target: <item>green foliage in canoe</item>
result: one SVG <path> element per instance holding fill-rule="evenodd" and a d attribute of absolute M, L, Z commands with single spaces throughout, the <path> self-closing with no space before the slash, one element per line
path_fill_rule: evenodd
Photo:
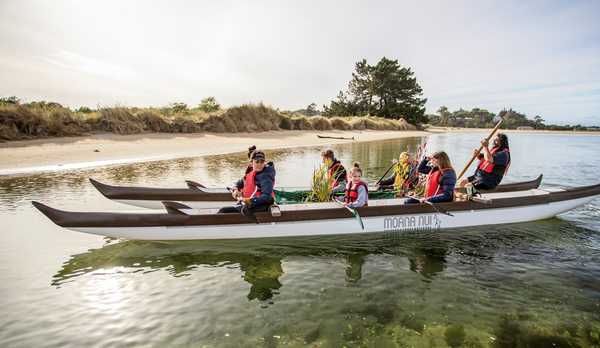
<path fill-rule="evenodd" d="M 311 192 L 307 190 L 287 191 L 279 190 L 275 190 L 275 199 L 278 204 L 296 204 L 306 202 L 309 198 Z M 393 191 L 369 191 L 369 199 L 386 199 L 395 198 L 396 193 Z M 343 197 L 344 193 L 337 193 L 333 195 L 339 198 Z"/>

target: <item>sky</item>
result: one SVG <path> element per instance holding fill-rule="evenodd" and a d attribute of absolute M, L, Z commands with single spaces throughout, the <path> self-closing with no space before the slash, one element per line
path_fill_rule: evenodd
<path fill-rule="evenodd" d="M 161 106 L 180 101 L 195 106 L 205 97 L 214 95 L 223 106 L 262 102 L 283 109 L 300 109 L 313 102 L 320 106 L 334 99 L 340 90 L 346 90 L 355 63 L 363 58 L 373 65 L 384 56 L 412 69 L 427 98 L 427 112 L 433 113 L 443 104 L 451 110 L 481 108 L 494 112 L 509 107 L 530 116 L 541 115 L 548 123 L 600 125 L 600 1 L 594 1 L 327 1 L 115 1 L 109 0 L 63 1 L 0 0 L 0 96 L 17 96 L 25 101 L 42 100 L 54 101 L 70 106 Z"/>

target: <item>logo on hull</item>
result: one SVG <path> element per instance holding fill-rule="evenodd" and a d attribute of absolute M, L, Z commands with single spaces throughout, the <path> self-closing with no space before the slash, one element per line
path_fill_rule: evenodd
<path fill-rule="evenodd" d="M 437 230 L 441 228 L 441 221 L 438 217 L 438 214 L 434 214 L 432 215 L 399 216 L 393 217 L 388 217 L 384 219 L 384 231 L 389 231 L 393 232 L 402 231 L 426 231 Z"/>

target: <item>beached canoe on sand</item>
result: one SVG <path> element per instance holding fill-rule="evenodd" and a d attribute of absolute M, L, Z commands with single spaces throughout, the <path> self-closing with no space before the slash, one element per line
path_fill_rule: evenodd
<path fill-rule="evenodd" d="M 106 185 L 90 178 L 90 182 L 107 198 L 128 205 L 152 209 L 163 209 L 162 201 L 177 201 L 196 209 L 217 208 L 234 204 L 235 202 L 227 188 L 208 188 L 192 181 L 187 181 L 188 188 L 162 188 L 119 186 Z M 308 194 L 308 188 L 283 188 L 275 190 L 275 199 L 277 204 L 290 204 L 303 202 Z M 535 180 L 500 185 L 494 190 L 488 192 L 502 192 L 521 191 L 539 188 L 543 175 L 539 175 Z M 370 200 L 394 198 L 395 193 L 390 191 L 376 191 L 373 187 L 369 193 Z"/>
<path fill-rule="evenodd" d="M 157 214 L 148 213 L 69 212 L 55 209 L 38 202 L 33 202 L 34 206 L 59 226 L 76 231 L 104 236 L 134 240 L 179 240 L 234 239 L 345 234 L 376 232 L 399 232 L 419 230 L 432 230 L 525 222 L 549 218 L 588 203 L 600 194 L 600 184 L 591 186 L 567 189 L 534 189 L 523 191 L 484 194 L 487 204 L 470 201 L 442 203 L 433 206 L 425 204 L 403 204 L 404 199 L 385 199 L 372 201 L 369 206 L 357 209 L 363 223 L 358 223 L 352 212 L 334 203 L 316 203 L 283 205 L 273 212 L 256 213 L 252 218 L 237 213 L 216 215 L 216 210 L 187 209 L 176 203 L 166 203 L 169 212 Z"/>

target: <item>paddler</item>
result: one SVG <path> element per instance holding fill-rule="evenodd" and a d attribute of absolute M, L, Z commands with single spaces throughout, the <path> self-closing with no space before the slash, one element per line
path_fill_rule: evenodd
<path fill-rule="evenodd" d="M 273 162 L 266 163 L 265 153 L 259 150 L 254 150 L 251 155 L 251 162 L 252 168 L 238 183 L 238 187 L 241 186 L 239 202 L 235 206 L 225 207 L 221 208 L 218 213 L 232 213 L 239 212 L 245 215 L 250 215 L 256 212 L 267 211 L 274 202 L 274 193 L 273 189 L 275 182 L 275 171 Z"/>
<path fill-rule="evenodd" d="M 427 174 L 427 178 L 424 197 L 419 200 L 412 198 L 408 198 L 404 203 L 417 203 L 427 201 L 431 203 L 452 202 L 454 197 L 454 190 L 456 183 L 456 174 L 452 166 L 448 156 L 444 151 L 439 151 L 429 157 L 425 157 L 418 166 L 418 173 Z"/>
<path fill-rule="evenodd" d="M 332 178 L 332 193 L 341 192 L 345 190 L 347 178 L 347 173 L 340 161 L 336 159 L 333 150 L 329 149 L 321 153 L 323 163 L 327 166 L 328 178 Z"/>
<path fill-rule="evenodd" d="M 344 205 L 351 208 L 357 208 L 369 205 L 368 204 L 368 187 L 367 183 L 362 180 L 362 170 L 360 167 L 359 163 L 355 162 L 350 172 L 349 177 L 350 181 L 347 183 L 345 188 Z"/>
<path fill-rule="evenodd" d="M 474 175 L 462 180 L 458 186 L 464 187 L 470 184 L 477 189 L 491 190 L 498 186 L 509 167 L 511 161 L 510 156 L 509 145 L 507 136 L 500 132 L 494 139 L 493 146 L 490 150 L 488 141 L 484 138 L 481 142 L 483 149 L 482 154 L 476 149 L 474 153 L 479 159 L 479 163 Z"/>
<path fill-rule="evenodd" d="M 243 180 L 243 178 L 236 182 L 236 186 L 231 192 L 234 199 L 238 199 L 242 198 Z M 253 145 L 248 148 L 247 158 L 248 156 L 248 163 L 245 170 L 244 175 L 245 176 L 246 175 L 253 170 L 251 157 L 252 153 L 256 150 L 256 147 L 257 146 Z"/>
<path fill-rule="evenodd" d="M 408 184 L 407 180 L 412 172 L 416 166 L 408 152 L 402 152 L 399 156 L 398 160 L 393 159 L 395 163 L 393 168 L 394 170 L 393 174 L 388 178 L 380 181 L 378 189 L 387 189 L 392 188 L 396 191 L 400 192 L 401 190 L 406 189 Z"/>

